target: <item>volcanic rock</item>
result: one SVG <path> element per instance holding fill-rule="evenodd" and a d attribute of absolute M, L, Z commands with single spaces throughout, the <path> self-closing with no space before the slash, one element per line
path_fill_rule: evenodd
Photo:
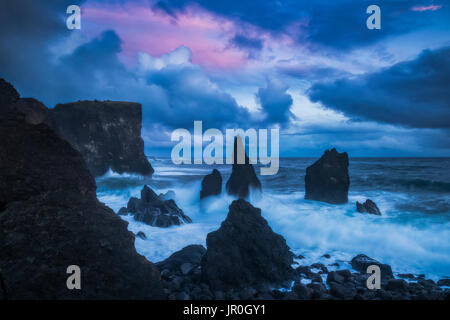
<path fill-rule="evenodd" d="M 183 264 L 200 265 L 202 258 L 207 250 L 201 245 L 190 245 L 174 253 L 168 258 L 160 262 L 156 263 L 156 265 L 161 271 L 165 269 L 172 271 L 179 270 Z"/>
<path fill-rule="evenodd" d="M 49 109 L 49 120 L 52 127 L 60 137 L 66 140 L 77 150 L 82 154 L 91 173 L 95 176 L 102 176 L 110 169 L 118 173 L 135 173 L 143 175 L 151 175 L 154 171 L 144 153 L 144 143 L 141 137 L 142 117 L 142 106 L 138 103 L 110 101 L 80 101 L 71 103 L 56 105 L 53 109 Z"/>
<path fill-rule="evenodd" d="M 213 169 L 212 173 L 209 174 L 204 177 L 202 181 L 202 188 L 200 192 L 200 199 L 206 198 L 207 197 L 221 194 L 222 190 L 222 177 L 220 173 L 217 169 Z"/>
<path fill-rule="evenodd" d="M 229 179 L 226 184 L 226 189 L 228 194 L 237 196 L 240 198 L 247 198 L 249 194 L 251 188 L 257 190 L 261 190 L 261 184 L 255 173 L 255 171 L 245 151 L 243 143 L 241 137 L 237 136 L 234 141 L 233 163 L 232 168 L 232 173 Z M 242 163 L 238 163 L 239 158 L 238 155 L 242 152 L 243 158 Z"/>
<path fill-rule="evenodd" d="M 165 200 L 164 199 L 166 195 L 162 194 L 158 196 L 152 189 L 145 185 L 141 192 L 141 199 L 136 198 L 134 197 L 130 198 L 126 208 L 121 208 L 118 213 L 119 215 L 133 214 L 135 220 L 140 221 L 152 226 L 161 227 L 168 227 L 174 225 L 179 225 L 183 223 L 191 223 L 192 221 L 189 217 L 185 215 L 183 211 L 178 207 L 173 199 Z"/>
<path fill-rule="evenodd" d="M 379 209 L 375 203 L 372 200 L 368 199 L 363 203 L 362 204 L 357 201 L 356 204 L 357 211 L 361 213 L 366 213 L 378 215 L 381 215 L 381 213 Z"/>
<path fill-rule="evenodd" d="M 293 278 L 294 272 L 291 266 L 294 255 L 289 249 L 284 238 L 273 232 L 267 222 L 261 215 L 261 210 L 242 199 L 232 201 L 227 217 L 222 223 L 219 229 L 207 235 L 207 250 L 202 261 L 202 276 L 214 290 L 224 290 L 224 288 L 241 288 L 248 286 L 267 284 L 276 285 L 282 285 Z"/>
<path fill-rule="evenodd" d="M 17 112 L 17 100 L 5 84 L 0 82 L 0 160 L 0 253 L 1 291 L 9 300 L 24 299 L 158 299 L 164 297 L 159 272 L 155 266 L 135 251 L 133 234 L 127 230 L 127 224 L 110 209 L 97 200 L 95 179 L 90 174 L 80 153 L 43 123 L 34 125 L 25 120 L 25 115 Z M 81 290 L 68 290 L 66 283 L 69 276 L 66 272 L 69 265 L 78 265 L 81 270 Z"/>
<path fill-rule="evenodd" d="M 389 265 L 380 263 L 380 262 L 363 254 L 359 254 L 352 259 L 350 263 L 351 263 L 352 268 L 360 272 L 365 274 L 367 272 L 367 268 L 371 265 L 376 265 L 380 267 L 382 281 L 384 279 L 389 279 L 393 278 L 393 275 L 391 267 Z"/>
<path fill-rule="evenodd" d="M 348 193 L 350 182 L 348 171 L 349 161 L 347 153 L 338 153 L 334 147 L 332 150 L 327 150 L 320 159 L 306 169 L 305 184 L 305 199 L 325 202 L 333 204 L 340 204 L 347 203 L 348 199 Z"/>

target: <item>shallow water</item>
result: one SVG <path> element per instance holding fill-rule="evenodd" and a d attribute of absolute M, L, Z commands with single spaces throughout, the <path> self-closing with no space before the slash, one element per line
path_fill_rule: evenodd
<path fill-rule="evenodd" d="M 341 267 L 348 267 L 348 261 L 358 253 L 363 253 L 392 266 L 394 272 L 422 274 L 435 280 L 450 275 L 450 175 L 449 171 L 450 159 L 397 159 L 358 158 L 350 160 L 350 176 L 351 182 L 348 205 L 331 205 L 319 202 L 304 200 L 304 177 L 306 168 L 317 159 L 297 158 L 280 159 L 280 169 L 277 175 L 260 177 L 263 189 L 261 196 L 249 199 L 253 205 L 262 209 L 262 213 L 274 231 L 283 235 L 294 253 L 307 257 L 299 262 L 303 264 L 322 262 L 327 265 L 337 261 Z M 135 233 L 142 230 L 147 236 L 146 241 L 136 237 L 136 249 L 152 262 L 161 261 L 174 252 L 190 244 L 205 244 L 206 234 L 217 229 L 225 218 L 230 204 L 233 198 L 225 194 L 210 199 L 200 211 L 199 198 L 201 179 L 212 170 L 213 166 L 186 165 L 174 166 L 169 159 L 152 159 L 151 164 L 156 169 L 152 179 L 145 179 L 139 176 L 127 174 L 121 175 L 110 172 L 97 180 L 97 193 L 100 200 L 116 211 L 126 205 L 130 196 L 138 196 L 144 184 L 148 184 L 157 192 L 175 191 L 177 204 L 193 220 L 192 224 L 171 227 L 166 229 L 153 227 L 136 221 L 130 216 L 123 217 L 129 224 L 129 229 Z M 379 216 L 356 213 L 354 201 L 364 201 L 367 197 L 376 202 L 383 214 Z M 214 166 L 222 173 L 224 186 L 231 171 L 231 165 Z M 327 260 L 321 256 L 327 252 L 333 257 Z"/>

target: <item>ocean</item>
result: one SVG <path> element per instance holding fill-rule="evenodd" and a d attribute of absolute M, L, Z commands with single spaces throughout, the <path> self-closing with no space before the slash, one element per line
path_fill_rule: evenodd
<path fill-rule="evenodd" d="M 450 276 L 450 163 L 450 158 L 351 158 L 349 168 L 350 180 L 349 203 L 342 205 L 333 205 L 304 199 L 304 180 L 306 167 L 315 162 L 317 158 L 281 158 L 279 173 L 272 176 L 259 176 L 259 169 L 255 166 L 264 191 L 259 195 L 251 196 L 249 200 L 255 207 L 261 208 L 262 214 L 274 231 L 282 235 L 293 252 L 306 258 L 296 261 L 300 264 L 308 265 L 319 261 L 327 266 L 337 261 L 339 267 L 329 266 L 329 270 L 348 268 L 350 259 L 361 252 L 391 266 L 395 274 L 402 273 L 424 274 L 428 278 L 435 280 Z M 135 243 L 137 251 L 153 262 L 161 261 L 189 244 L 201 244 L 206 246 L 206 237 L 208 233 L 217 229 L 225 218 L 233 198 L 225 194 L 225 184 L 231 172 L 231 165 L 174 165 L 169 158 L 151 158 L 150 162 L 156 171 L 150 180 L 137 175 L 109 172 L 96 180 L 98 198 L 116 212 L 127 203 L 131 196 L 139 196 L 143 185 L 147 184 L 159 194 L 172 190 L 176 193 L 176 204 L 192 219 L 194 223 L 166 228 L 152 227 L 136 221 L 130 216 L 121 217 L 129 223 L 128 229 L 135 233 L 142 230 L 147 236 L 146 241 L 137 237 Z M 223 177 L 223 192 L 221 196 L 211 198 L 200 209 L 199 196 L 202 178 L 214 168 L 218 168 Z M 355 201 L 364 201 L 368 198 L 372 199 L 381 210 L 382 216 L 357 213 Z M 332 258 L 326 259 L 323 254 L 329 254 Z"/>

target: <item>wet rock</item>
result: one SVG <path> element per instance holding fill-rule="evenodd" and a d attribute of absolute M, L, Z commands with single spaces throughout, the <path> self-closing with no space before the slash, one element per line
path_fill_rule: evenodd
<path fill-rule="evenodd" d="M 176 204 L 174 200 L 164 200 L 165 195 L 157 196 L 155 192 L 146 185 L 141 191 L 141 199 L 133 198 L 135 197 L 130 198 L 126 208 L 121 208 L 118 213 L 122 215 L 127 214 L 133 214 L 135 220 L 140 221 L 152 226 L 161 227 L 169 227 L 173 225 L 179 225 L 185 223 L 191 223 L 192 221 Z"/>
<path fill-rule="evenodd" d="M 336 297 L 342 299 L 353 299 L 357 293 L 355 287 L 351 284 L 350 283 L 342 284 L 334 282 L 330 282 L 330 294 L 331 294 Z"/>
<path fill-rule="evenodd" d="M 368 213 L 376 215 L 381 215 L 381 213 L 379 209 L 375 203 L 372 200 L 368 199 L 362 204 L 357 201 L 356 204 L 357 211 L 361 213 Z"/>
<path fill-rule="evenodd" d="M 338 153 L 334 147 L 332 150 L 327 150 L 320 159 L 306 169 L 305 184 L 305 199 L 312 200 L 321 201 L 333 204 L 340 204 L 347 203 L 348 199 L 348 193 L 350 182 L 348 171 L 349 162 L 347 153 Z"/>
<path fill-rule="evenodd" d="M 267 222 L 261 215 L 261 210 L 242 199 L 231 202 L 227 217 L 222 223 L 219 229 L 207 235 L 207 251 L 202 260 L 202 276 L 215 290 L 223 290 L 223 288 L 239 288 L 267 283 L 280 285 L 284 282 L 293 278 L 294 272 L 291 266 L 294 256 L 290 251 L 283 237 L 273 232 Z"/>
<path fill-rule="evenodd" d="M 391 291 L 399 291 L 406 292 L 408 289 L 408 284 L 405 280 L 401 279 L 390 279 L 385 286 L 385 289 Z"/>
<path fill-rule="evenodd" d="M 202 186 L 200 193 L 200 199 L 202 199 L 211 196 L 220 195 L 222 191 L 222 177 L 220 173 L 217 169 L 213 169 L 212 173 L 209 174 L 204 177 L 201 184 Z"/>
<path fill-rule="evenodd" d="M 383 264 L 374 259 L 371 258 L 363 254 L 358 254 L 360 255 L 355 256 L 351 261 L 352 268 L 362 273 L 366 273 L 367 272 L 367 268 L 371 265 L 376 265 L 380 267 L 381 275 L 382 280 L 385 280 L 393 278 L 393 275 L 392 270 L 390 266 L 386 264 Z"/>
<path fill-rule="evenodd" d="M 255 173 L 253 166 L 250 162 L 250 160 L 247 155 L 244 148 L 241 137 L 235 137 L 234 146 L 232 172 L 229 179 L 226 184 L 226 189 L 228 194 L 236 196 L 240 198 L 247 198 L 251 189 L 261 190 L 261 184 Z M 242 153 L 244 156 L 243 163 L 238 163 L 238 150 L 243 150 Z"/>
<path fill-rule="evenodd" d="M 328 273 L 326 281 L 329 284 L 333 282 L 338 283 L 344 283 L 345 279 L 343 276 L 339 274 L 334 271 L 332 271 Z"/>
<path fill-rule="evenodd" d="M 415 279 L 416 277 L 412 274 L 398 274 L 397 276 L 404 279 Z"/>
<path fill-rule="evenodd" d="M 450 286 L 450 280 L 449 278 L 446 278 L 438 280 L 437 285 L 440 286 Z"/>
<path fill-rule="evenodd" d="M 174 253 L 168 258 L 160 262 L 156 263 L 156 266 L 161 270 L 168 269 L 166 270 L 175 271 L 180 270 L 183 264 L 188 263 L 194 266 L 200 265 L 202 258 L 206 251 L 206 249 L 201 245 L 190 245 Z"/>
<path fill-rule="evenodd" d="M 330 259 L 332 257 L 328 254 L 325 254 L 321 257 L 327 258 L 325 259 Z"/>
<path fill-rule="evenodd" d="M 319 269 L 320 270 L 319 273 L 326 273 L 324 274 L 328 273 L 328 269 L 321 263 L 315 263 L 310 266 L 310 267 L 315 269 Z"/>
<path fill-rule="evenodd" d="M 135 235 L 138 237 L 144 240 L 148 239 L 147 238 L 144 232 L 140 231 Z"/>
<path fill-rule="evenodd" d="M 182 274 L 185 275 L 189 274 L 194 268 L 194 265 L 188 262 L 184 263 L 183 263 L 180 267 Z"/>

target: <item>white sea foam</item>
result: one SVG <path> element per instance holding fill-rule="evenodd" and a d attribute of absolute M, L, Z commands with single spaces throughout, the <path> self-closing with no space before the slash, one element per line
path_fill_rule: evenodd
<path fill-rule="evenodd" d="M 323 263 L 330 270 L 341 268 L 350 268 L 349 261 L 355 254 L 363 253 L 384 263 L 390 264 L 395 272 L 421 274 L 436 280 L 450 274 L 450 221 L 446 215 L 433 215 L 405 213 L 396 209 L 395 203 L 409 199 L 407 194 L 399 192 L 370 191 L 363 194 L 356 192 L 349 193 L 349 203 L 344 205 L 332 205 L 303 199 L 304 193 L 300 192 L 289 194 L 273 193 L 265 187 L 262 196 L 249 199 L 253 205 L 262 209 L 262 214 L 268 221 L 273 230 L 284 237 L 294 253 L 303 255 L 306 259 L 296 260 L 299 264 L 308 265 L 317 262 Z M 153 262 L 161 261 L 174 252 L 190 244 L 205 244 L 207 233 L 217 229 L 225 218 L 233 198 L 224 194 L 207 200 L 200 211 L 199 198 L 200 180 L 191 182 L 175 183 L 166 188 L 151 186 L 158 194 L 174 189 L 178 206 L 193 219 L 193 223 L 169 228 L 156 228 L 136 221 L 130 216 L 123 217 L 129 224 L 129 230 L 135 233 L 142 230 L 147 236 L 146 241 L 136 237 L 136 250 Z M 143 186 L 135 186 L 118 190 L 104 190 L 98 194 L 100 200 L 117 211 L 121 206 L 125 206 L 130 196 L 138 196 Z M 368 197 L 376 202 L 383 214 L 379 216 L 357 213 L 355 209 L 355 201 L 363 201 Z M 161 178 L 156 169 L 155 181 Z M 331 259 L 323 257 L 325 253 L 331 254 Z M 339 267 L 329 266 L 337 261 Z"/>

